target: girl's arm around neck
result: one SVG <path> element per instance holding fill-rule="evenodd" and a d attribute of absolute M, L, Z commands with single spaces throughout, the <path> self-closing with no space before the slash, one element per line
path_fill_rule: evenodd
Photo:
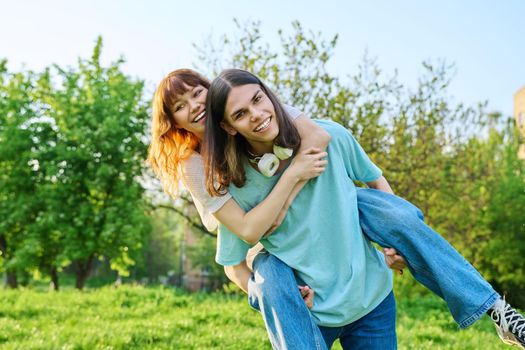
<path fill-rule="evenodd" d="M 249 211 L 245 212 L 232 197 L 221 208 L 214 213 L 214 217 L 240 238 L 248 243 L 253 244 L 257 243 L 261 238 L 265 232 L 267 232 L 275 221 L 293 189 L 298 182 L 317 176 L 324 171 L 324 167 L 327 161 L 321 159 L 326 157 L 326 153 L 313 148 L 309 148 L 295 157 L 291 164 L 283 174 L 268 196 L 260 203 Z"/>
<path fill-rule="evenodd" d="M 316 123 L 311 119 L 303 114 L 300 114 L 294 121 L 294 125 L 297 129 L 300 135 L 301 139 L 301 146 L 299 152 L 308 148 L 313 147 L 320 149 L 321 151 L 325 151 L 331 139 L 330 134 L 323 128 Z"/>

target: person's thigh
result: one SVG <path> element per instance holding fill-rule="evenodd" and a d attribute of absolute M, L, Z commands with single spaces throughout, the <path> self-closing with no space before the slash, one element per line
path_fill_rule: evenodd
<path fill-rule="evenodd" d="M 343 349 L 362 350 L 392 350 L 397 349 L 396 324 L 396 306 L 393 291 L 375 309 L 365 316 L 349 325 L 344 327 L 343 331 L 340 337 L 340 341 Z"/>

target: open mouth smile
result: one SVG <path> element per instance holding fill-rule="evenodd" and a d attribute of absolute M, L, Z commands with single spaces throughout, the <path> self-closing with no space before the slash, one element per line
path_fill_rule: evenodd
<path fill-rule="evenodd" d="M 202 112 L 198 114 L 194 120 L 193 119 L 192 123 L 197 123 L 203 119 L 206 115 L 206 110 L 203 110 Z"/>
<path fill-rule="evenodd" d="M 253 131 L 256 132 L 260 132 L 266 130 L 270 125 L 270 124 L 272 117 L 270 117 L 268 118 L 256 127 Z"/>

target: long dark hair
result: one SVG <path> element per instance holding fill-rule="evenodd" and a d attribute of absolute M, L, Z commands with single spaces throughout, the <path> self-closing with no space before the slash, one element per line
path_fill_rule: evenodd
<path fill-rule="evenodd" d="M 231 183 L 238 187 L 244 186 L 246 179 L 244 164 L 247 158 L 248 145 L 246 139 L 238 133 L 232 136 L 223 129 L 220 124 L 224 118 L 226 104 L 232 88 L 250 84 L 256 84 L 260 86 L 262 91 L 268 96 L 274 107 L 277 121 L 279 128 L 279 133 L 274 142 L 280 146 L 297 150 L 300 145 L 300 136 L 293 123 L 276 96 L 258 77 L 247 71 L 236 69 L 227 69 L 211 82 L 208 93 L 206 110 L 207 114 L 204 142 L 202 149 L 206 165 L 206 188 L 211 195 L 222 195 Z"/>

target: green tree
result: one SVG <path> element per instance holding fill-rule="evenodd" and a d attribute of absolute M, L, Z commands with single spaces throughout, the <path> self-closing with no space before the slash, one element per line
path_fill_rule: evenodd
<path fill-rule="evenodd" d="M 486 208 L 485 223 L 492 234 L 484 246 L 482 253 L 486 258 L 483 264 L 483 269 L 487 271 L 490 277 L 504 293 L 509 293 L 508 300 L 518 305 L 525 305 L 525 259 L 521 258 L 525 255 L 525 226 L 522 219 L 525 208 L 525 162 L 517 157 L 517 152 L 520 141 L 519 132 L 515 126 L 513 118 L 508 118 L 506 127 L 496 140 L 501 142 L 493 147 L 498 151 L 494 168 L 495 172 L 494 180 L 487 190 L 490 194 L 491 199 Z"/>
<path fill-rule="evenodd" d="M 45 178 L 39 162 L 39 155 L 46 147 L 47 136 L 50 130 L 49 124 L 41 121 L 40 109 L 33 102 L 33 90 L 36 78 L 32 72 L 9 73 L 7 69 L 7 61 L 3 60 L 0 64 L 0 216 L 0 267 L 6 273 L 8 286 L 15 289 L 18 285 L 17 273 L 25 272 L 33 262 L 31 258 L 19 253 L 26 243 L 43 205 L 41 198 L 36 194 L 39 184 L 44 182 Z"/>
<path fill-rule="evenodd" d="M 150 226 L 143 194 L 144 190 L 137 179 L 143 174 L 146 151 L 145 137 L 148 114 L 147 105 L 143 98 L 143 82 L 126 76 L 120 69 L 123 58 L 104 68 L 100 62 L 102 39 L 98 38 L 91 59 L 79 59 L 78 67 L 63 69 L 55 65 L 52 72 L 43 74 L 39 82 L 41 102 L 47 106 L 49 115 L 55 122 L 59 130 L 59 136 L 56 145 L 57 173 L 53 179 L 57 185 L 47 204 L 47 211 L 42 219 L 51 225 L 44 225 L 43 237 L 56 232 L 60 233 L 61 251 L 57 258 L 61 265 L 73 264 L 76 275 L 76 287 L 82 290 L 95 259 L 104 256 L 111 260 L 111 268 L 126 276 L 128 269 L 134 262 L 131 256 L 141 248 Z"/>
<path fill-rule="evenodd" d="M 132 269 L 132 276 L 135 278 L 147 278 L 148 282 L 157 282 L 160 276 L 167 276 L 173 273 L 180 271 L 180 247 L 181 237 L 180 233 L 181 223 L 184 222 L 178 215 L 174 215 L 171 210 L 160 208 L 151 212 L 152 224 L 152 230 L 141 251 L 141 256 L 137 263 Z"/>
<path fill-rule="evenodd" d="M 212 290 L 218 289 L 229 281 L 224 273 L 223 267 L 215 262 L 216 238 L 205 235 L 197 236 L 197 241 L 192 245 L 187 247 L 187 255 L 192 267 L 200 269 L 203 274 L 208 280 L 208 288 Z"/>

